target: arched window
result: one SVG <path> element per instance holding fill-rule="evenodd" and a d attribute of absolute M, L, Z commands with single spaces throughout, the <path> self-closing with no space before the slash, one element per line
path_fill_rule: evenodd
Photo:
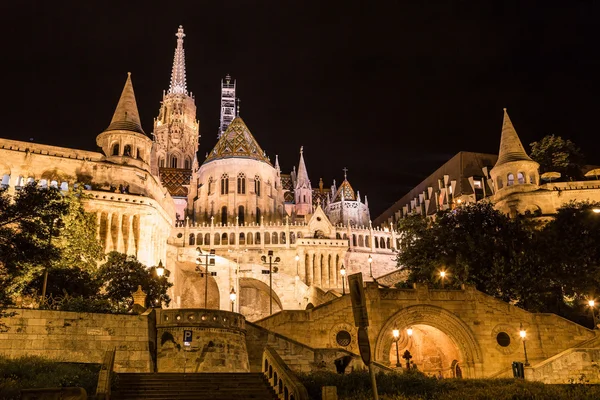
<path fill-rule="evenodd" d="M 118 142 L 117 144 L 116 142 L 113 146 L 112 151 L 112 155 L 114 156 L 118 156 L 119 154 L 119 150 L 120 150 Z"/>
<path fill-rule="evenodd" d="M 290 232 L 290 244 L 295 244 L 296 240 L 296 236 L 294 232 Z"/>
<path fill-rule="evenodd" d="M 220 235 L 219 233 L 215 233 L 214 240 L 213 246 L 214 245 L 220 245 Z"/>
<path fill-rule="evenodd" d="M 507 176 L 507 186 L 511 186 L 514 185 L 514 175 L 511 173 L 510 172 Z"/>
<path fill-rule="evenodd" d="M 245 233 L 241 232 L 239 234 L 239 242 L 237 242 L 241 245 L 245 245 L 246 243 L 245 237 Z"/>
<path fill-rule="evenodd" d="M 370 238 L 369 234 L 368 236 L 367 234 L 365 237 L 365 246 L 367 247 L 371 247 Z"/>
<path fill-rule="evenodd" d="M 497 180 L 497 189 L 502 189 L 503 185 L 503 182 L 501 177 L 498 177 Z"/>
<path fill-rule="evenodd" d="M 374 237 L 374 242 L 375 248 L 379 248 L 379 241 L 377 237 Z"/>
<path fill-rule="evenodd" d="M 382 236 L 382 238 L 380 238 L 380 248 L 385 249 L 386 247 L 385 240 Z"/>
<path fill-rule="evenodd" d="M 192 233 L 190 233 L 189 236 L 189 245 L 195 245 L 195 235 Z"/>
<path fill-rule="evenodd" d="M 223 206 L 221 210 L 221 224 L 223 225 L 227 225 L 227 207 L 225 206 Z"/>
<path fill-rule="evenodd" d="M 264 244 L 270 244 L 270 237 L 271 237 L 270 233 L 266 232 L 264 234 Z"/>
<path fill-rule="evenodd" d="M 140 160 L 142 160 L 141 153 L 139 149 L 137 149 L 136 152 L 136 158 Z"/>
<path fill-rule="evenodd" d="M 129 157 L 133 156 L 132 155 L 132 149 L 131 145 L 127 144 L 129 145 L 125 145 L 124 148 L 123 155 Z"/>
<path fill-rule="evenodd" d="M 353 246 L 355 246 L 356 248 L 357 244 L 357 239 L 356 235 L 352 235 L 353 241 Z"/>
<path fill-rule="evenodd" d="M 170 166 L 172 168 L 177 168 L 178 160 L 176 156 L 172 156 Z"/>
<path fill-rule="evenodd" d="M 258 232 L 256 232 L 255 235 L 255 244 L 259 245 L 260 243 L 261 245 L 261 234 Z"/>
<path fill-rule="evenodd" d="M 4 174 L 2 180 L 1 184 L 3 188 L 7 188 L 9 186 L 10 182 L 10 175 L 8 174 Z M 44 181 L 46 180 L 41 180 Z M 47 187 L 47 182 L 46 185 Z M 42 187 L 44 187 L 43 185 Z"/>
<path fill-rule="evenodd" d="M 286 244 L 286 236 L 285 232 L 281 232 L 281 236 L 280 241 L 281 244 Z"/>
<path fill-rule="evenodd" d="M 203 234 L 199 233 L 197 236 L 196 240 L 196 244 L 199 246 L 202 246 L 203 244 L 203 236 L 204 238 Z"/>
<path fill-rule="evenodd" d="M 391 247 L 391 243 L 390 238 L 387 238 L 386 241 L 386 246 L 389 250 Z"/>
<path fill-rule="evenodd" d="M 229 244 L 228 237 L 227 233 L 223 233 L 221 237 L 221 242 L 223 245 L 227 245 Z"/>
<path fill-rule="evenodd" d="M 247 244 L 250 245 L 254 244 L 253 243 L 253 239 L 254 235 L 250 232 L 246 235 L 247 240 Z"/>
<path fill-rule="evenodd" d="M 255 176 L 254 185 L 255 183 L 255 192 L 258 197 L 262 196 L 261 195 L 261 183 L 260 178 L 259 176 Z"/>
<path fill-rule="evenodd" d="M 278 234 L 275 232 L 273 232 L 272 235 L 272 244 L 278 244 Z"/>
<path fill-rule="evenodd" d="M 187 169 L 191 169 L 191 160 L 187 157 L 186 156 L 184 163 L 184 168 Z"/>
<path fill-rule="evenodd" d="M 221 178 L 221 195 L 224 195 L 229 193 L 229 179 L 227 174 L 223 174 Z"/>
<path fill-rule="evenodd" d="M 256 222 L 259 226 L 261 222 L 261 212 L 260 208 L 257 207 L 256 210 Z"/>
<path fill-rule="evenodd" d="M 235 245 L 236 235 L 234 233 L 230 233 L 229 242 L 231 245 Z"/>
<path fill-rule="evenodd" d="M 244 220 L 245 213 L 244 206 L 241 206 L 241 204 L 238 208 L 238 224 L 241 226 L 243 226 L 245 221 Z"/>
<path fill-rule="evenodd" d="M 204 245 L 208 246 L 209 244 L 210 246 L 210 235 L 211 234 L 207 233 L 205 235 L 204 241 Z"/>
<path fill-rule="evenodd" d="M 239 173 L 237 179 L 237 193 L 240 194 L 245 194 L 246 192 L 246 181 L 245 174 L 243 173 Z"/>
<path fill-rule="evenodd" d="M 527 182 L 525 182 L 525 177 L 523 173 L 522 172 L 518 172 L 517 177 L 517 179 L 519 184 L 523 184 Z"/>
<path fill-rule="evenodd" d="M 165 166 L 165 159 L 161 157 L 160 159 L 159 157 L 159 166 L 160 168 L 164 168 Z"/>

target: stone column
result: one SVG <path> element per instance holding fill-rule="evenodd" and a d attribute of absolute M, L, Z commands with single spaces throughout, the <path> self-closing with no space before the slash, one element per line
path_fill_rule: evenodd
<path fill-rule="evenodd" d="M 109 252 L 113 250 L 112 229 L 112 223 L 113 213 L 108 212 L 110 213 L 107 213 L 106 228 L 106 229 L 105 252 Z"/>

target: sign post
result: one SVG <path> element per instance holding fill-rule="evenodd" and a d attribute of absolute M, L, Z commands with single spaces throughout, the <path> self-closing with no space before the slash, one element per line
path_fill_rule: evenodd
<path fill-rule="evenodd" d="M 371 348 L 368 336 L 367 328 L 369 325 L 365 294 L 363 284 L 362 273 L 356 273 L 348 276 L 348 283 L 351 297 L 353 313 L 356 328 L 358 326 L 358 345 L 361 357 L 364 363 L 369 369 L 374 400 L 379 400 L 374 367 L 371 362 Z"/>

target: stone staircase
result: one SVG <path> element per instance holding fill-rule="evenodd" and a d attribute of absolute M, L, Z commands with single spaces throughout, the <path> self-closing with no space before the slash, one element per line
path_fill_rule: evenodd
<path fill-rule="evenodd" d="M 122 373 L 117 375 L 117 384 L 110 397 L 115 400 L 140 400 L 144 399 L 165 400 L 191 399 L 214 400 L 274 400 L 278 398 L 274 391 L 267 383 L 263 374 L 259 373 L 190 373 L 186 374 L 180 373 Z"/>

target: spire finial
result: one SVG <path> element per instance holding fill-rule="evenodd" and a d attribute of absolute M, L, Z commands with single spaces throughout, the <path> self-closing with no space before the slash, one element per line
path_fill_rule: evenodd
<path fill-rule="evenodd" d="M 185 57 L 183 45 L 183 39 L 186 35 L 184 33 L 183 27 L 180 25 L 176 34 L 177 40 L 177 44 L 174 57 L 170 87 L 168 93 L 171 94 L 188 94 L 186 86 Z"/>
<path fill-rule="evenodd" d="M 300 153 L 302 156 L 303 152 L 303 146 L 301 146 L 300 149 Z"/>
<path fill-rule="evenodd" d="M 347 172 L 348 170 L 345 166 L 342 170 L 344 171 L 344 177 L 346 181 L 347 178 Z"/>

